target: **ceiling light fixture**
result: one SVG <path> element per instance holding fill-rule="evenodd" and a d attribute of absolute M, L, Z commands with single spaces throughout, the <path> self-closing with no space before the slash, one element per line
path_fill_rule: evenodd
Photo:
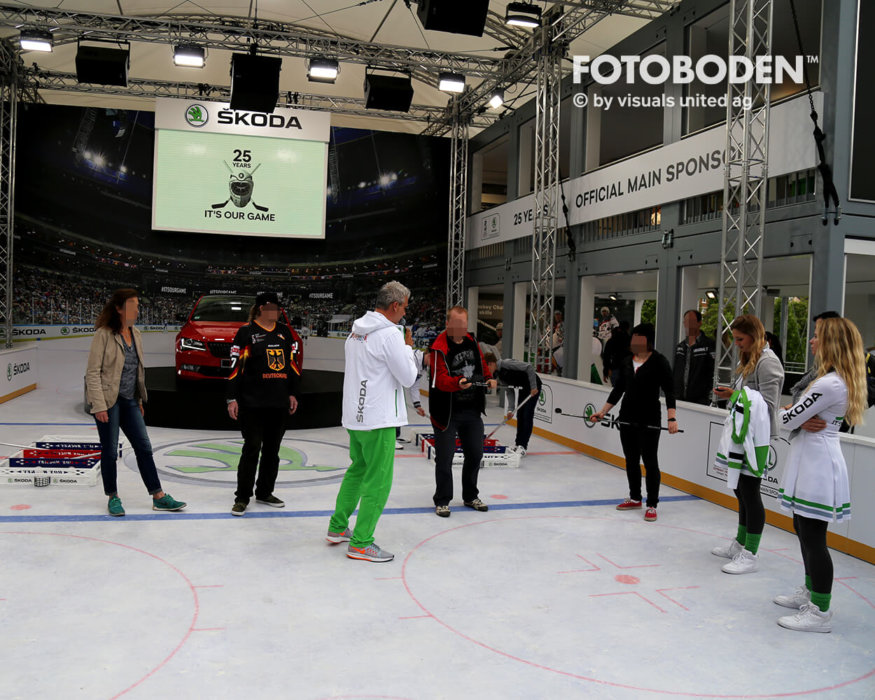
<path fill-rule="evenodd" d="M 311 58 L 309 62 L 307 77 L 310 82 L 334 83 L 339 73 L 339 64 L 337 60 L 328 58 Z"/>
<path fill-rule="evenodd" d="M 203 68 L 205 64 L 205 58 L 206 52 L 204 47 L 192 44 L 181 44 L 175 46 L 173 59 L 175 65 L 179 66 Z"/>
<path fill-rule="evenodd" d="M 461 74 L 442 72 L 439 77 L 439 90 L 452 93 L 462 93 L 465 88 L 465 76 Z"/>
<path fill-rule="evenodd" d="M 19 37 L 20 48 L 24 51 L 53 52 L 53 38 L 51 33 L 38 30 L 21 30 Z"/>
<path fill-rule="evenodd" d="M 541 16 L 542 12 L 540 7 L 526 2 L 512 2 L 507 5 L 506 12 L 506 25 L 530 28 L 535 28 L 541 26 Z"/>
<path fill-rule="evenodd" d="M 493 109 L 498 109 L 504 102 L 504 94 L 503 90 L 495 90 L 489 102 L 489 107 Z"/>

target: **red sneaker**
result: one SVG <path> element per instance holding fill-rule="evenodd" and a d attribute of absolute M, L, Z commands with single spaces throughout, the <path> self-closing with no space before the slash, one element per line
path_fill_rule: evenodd
<path fill-rule="evenodd" d="M 623 510 L 640 509 L 642 506 L 642 502 L 639 500 L 632 500 L 627 498 L 621 503 L 616 506 L 616 510 Z"/>
<path fill-rule="evenodd" d="M 657 520 L 657 512 L 656 508 L 648 507 L 645 512 L 644 516 L 644 520 L 648 522 L 652 522 Z"/>

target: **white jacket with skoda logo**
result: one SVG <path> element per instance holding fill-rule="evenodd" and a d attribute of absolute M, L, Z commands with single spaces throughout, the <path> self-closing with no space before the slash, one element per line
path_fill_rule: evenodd
<path fill-rule="evenodd" d="M 345 343 L 345 373 L 343 391 L 342 426 L 350 430 L 369 430 L 406 425 L 408 421 L 404 389 L 416 383 L 418 369 L 422 363 L 421 353 L 406 345 L 402 330 L 383 315 L 374 311 L 368 311 L 365 315 L 355 320 L 350 334 Z"/>

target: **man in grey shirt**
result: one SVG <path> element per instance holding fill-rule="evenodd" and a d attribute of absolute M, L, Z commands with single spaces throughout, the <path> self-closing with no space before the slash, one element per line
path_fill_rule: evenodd
<path fill-rule="evenodd" d="M 518 453 L 522 456 L 526 454 L 533 427 L 534 412 L 536 407 L 537 397 L 541 390 L 542 382 L 531 365 L 512 359 L 498 359 L 493 353 L 488 353 L 483 356 L 487 366 L 494 377 L 511 389 L 515 388 L 519 389 L 517 401 L 520 405 L 528 396 L 533 397 L 520 407 L 517 413 L 517 429 L 515 445 L 510 451 Z M 509 416 L 512 412 L 515 404 L 509 401 L 506 409 Z"/>

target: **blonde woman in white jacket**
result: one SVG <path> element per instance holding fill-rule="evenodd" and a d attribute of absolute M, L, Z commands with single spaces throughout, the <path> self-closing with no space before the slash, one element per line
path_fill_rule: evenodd
<path fill-rule="evenodd" d="M 867 404 L 865 353 L 859 331 L 851 321 L 843 318 L 825 318 L 817 322 L 811 344 L 816 371 L 814 380 L 794 404 L 781 410 L 778 415 L 784 427 L 793 430 L 815 416 L 825 422 L 827 427 L 819 431 L 800 430 L 792 439 L 779 497 L 780 506 L 793 514 L 794 528 L 799 539 L 805 575 L 804 585 L 789 595 L 778 595 L 773 602 L 797 610 L 795 614 L 779 618 L 778 624 L 789 629 L 814 632 L 830 632 L 832 613 L 830 609 L 833 567 L 826 540 L 829 522 L 844 522 L 851 518 L 850 487 L 847 469 L 839 440 L 839 430 L 844 419 L 851 425 L 859 424 Z"/>
<path fill-rule="evenodd" d="M 343 396 L 342 423 L 349 433 L 351 464 L 346 472 L 340 488 L 326 538 L 331 543 L 348 542 L 347 557 L 374 562 L 390 562 L 395 555 L 380 548 L 374 541 L 374 531 L 391 489 L 395 449 L 395 428 L 407 424 L 405 389 L 415 383 L 422 360 L 413 350 L 411 332 L 398 326 L 406 311 L 410 295 L 409 289 L 395 280 L 382 286 L 377 296 L 376 309 L 355 320 L 345 344 L 345 370 Z M 349 529 L 349 518 L 358 505 L 359 510 L 354 531 Z"/>

